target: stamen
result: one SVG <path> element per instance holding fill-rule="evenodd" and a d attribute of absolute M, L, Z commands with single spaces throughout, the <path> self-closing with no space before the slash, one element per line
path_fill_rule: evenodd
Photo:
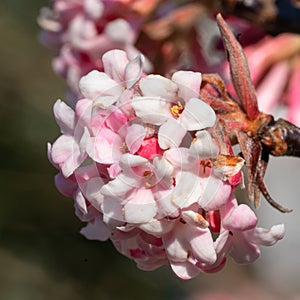
<path fill-rule="evenodd" d="M 171 109 L 171 113 L 176 117 L 180 116 L 178 115 L 181 114 L 184 108 L 183 107 L 182 105 L 178 100 L 177 104 L 172 106 Z"/>

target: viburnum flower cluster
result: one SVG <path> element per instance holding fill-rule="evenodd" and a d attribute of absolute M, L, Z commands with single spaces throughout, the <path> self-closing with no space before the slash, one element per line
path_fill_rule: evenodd
<path fill-rule="evenodd" d="M 221 131 L 214 109 L 199 97 L 202 78 L 202 73 L 189 71 L 176 71 L 169 78 L 154 74 L 148 75 L 143 72 L 144 59 L 141 54 L 131 60 L 123 50 L 111 50 L 102 56 L 103 73 L 95 69 L 80 79 L 79 86 L 83 98 L 77 102 L 74 110 L 59 99 L 54 106 L 54 114 L 62 134 L 48 149 L 49 159 L 59 171 L 55 178 L 56 187 L 63 195 L 74 198 L 75 212 L 79 219 L 88 224 L 80 231 L 88 239 L 104 241 L 110 239 L 119 252 L 135 261 L 141 270 L 152 270 L 168 264 L 178 277 L 188 280 L 201 272 L 218 272 L 224 265 L 229 255 L 238 263 L 252 263 L 260 254 L 259 245 L 271 246 L 284 236 L 284 225 L 276 225 L 268 229 L 257 227 L 258 220 L 249 206 L 238 203 L 233 192 L 242 179 L 241 170 L 244 162 L 242 158 L 234 156 L 227 136 L 222 140 L 217 132 Z"/>

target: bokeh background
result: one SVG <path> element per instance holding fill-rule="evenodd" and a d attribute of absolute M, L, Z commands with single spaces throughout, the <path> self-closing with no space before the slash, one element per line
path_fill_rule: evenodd
<path fill-rule="evenodd" d="M 300 163 L 298 159 L 275 159 L 270 162 L 266 182 L 275 198 L 288 207 L 294 208 L 294 212 L 288 215 L 277 212 L 264 202 L 258 210 L 261 226 L 266 227 L 276 223 L 286 222 L 287 236 L 274 247 L 263 249 L 261 258 L 252 266 L 238 266 L 230 261 L 221 273 L 209 275 L 201 275 L 187 282 L 177 279 L 167 267 L 153 272 L 144 272 L 137 269 L 132 261 L 118 254 L 110 242 L 103 243 L 86 240 L 78 233 L 83 224 L 77 220 L 73 212 L 73 200 L 65 198 L 56 191 L 53 179 L 56 171 L 47 160 L 46 145 L 48 141 L 54 141 L 60 133 L 52 115 L 52 106 L 57 98 L 64 99 L 64 83 L 52 73 L 51 62 L 53 54 L 39 43 L 38 36 L 39 29 L 36 23 L 36 18 L 41 7 L 49 5 L 47 0 L 1 0 L 0 5 L 0 123 L 0 155 L 1 159 L 0 172 L 1 195 L 0 216 L 0 300 L 70 299 L 74 300 L 89 299 L 109 300 L 114 299 L 171 299 L 175 300 L 226 299 L 296 299 L 300 289 L 300 230 L 299 204 L 300 184 Z"/>

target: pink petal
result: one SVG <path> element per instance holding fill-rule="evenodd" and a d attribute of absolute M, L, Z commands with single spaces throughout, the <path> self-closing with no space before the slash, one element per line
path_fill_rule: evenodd
<path fill-rule="evenodd" d="M 101 218 L 102 217 L 97 217 L 93 222 L 89 222 L 86 227 L 82 228 L 80 231 L 81 234 L 87 238 L 87 239 L 92 240 L 106 241 L 111 236 L 111 232 L 108 227 L 104 224 Z"/>
<path fill-rule="evenodd" d="M 180 122 L 186 129 L 190 131 L 197 130 L 201 130 L 205 128 L 211 127 L 215 124 L 216 118 L 216 116 L 214 110 L 207 104 L 201 100 L 196 98 L 191 98 L 186 104 L 184 109 L 182 113 L 179 118 Z"/>
<path fill-rule="evenodd" d="M 255 227 L 257 223 L 257 218 L 254 213 L 250 208 L 250 207 L 244 204 L 241 204 L 233 209 L 229 215 L 225 218 L 223 218 L 223 227 L 228 230 L 236 230 L 243 231 L 251 229 Z"/>
<path fill-rule="evenodd" d="M 223 205 L 227 203 L 229 198 L 231 194 L 232 189 L 231 185 L 227 182 L 225 182 L 213 175 L 211 175 L 207 178 L 202 178 L 200 184 L 201 184 L 204 191 L 201 195 L 201 196 L 198 202 L 201 207 L 207 210 L 216 210 L 220 209 Z"/>
<path fill-rule="evenodd" d="M 112 226 L 119 226 L 124 224 L 124 221 L 123 208 L 119 200 L 119 199 L 108 197 L 104 197 L 102 205 L 103 219 L 104 223 L 105 223 Z"/>
<path fill-rule="evenodd" d="M 187 71 L 178 71 L 174 73 L 172 77 L 172 81 L 176 83 L 178 87 L 178 96 L 182 98 L 187 102 L 189 99 L 193 98 L 197 98 L 199 97 L 200 87 L 202 79 L 201 73 L 197 72 Z"/>
<path fill-rule="evenodd" d="M 103 202 L 103 196 L 100 192 L 101 187 L 104 185 L 103 179 L 99 177 L 95 177 L 95 178 L 90 179 L 87 183 L 85 195 L 88 200 L 94 207 L 100 211 L 101 211 L 101 205 Z"/>
<path fill-rule="evenodd" d="M 245 238 L 243 234 L 238 232 L 234 232 L 233 239 L 233 247 L 230 253 L 230 255 L 235 261 L 236 262 L 242 264 L 246 264 L 254 262 L 259 256 L 260 255 L 260 251 L 257 245 L 251 243 Z"/>
<path fill-rule="evenodd" d="M 80 212 L 84 215 L 88 214 L 88 212 L 86 200 L 83 195 L 81 191 L 78 189 L 76 192 L 74 199 L 75 201 L 75 207 L 80 210 Z"/>
<path fill-rule="evenodd" d="M 59 192 L 65 196 L 68 197 L 73 197 L 74 192 L 77 190 L 78 186 L 78 184 L 72 180 L 64 177 L 61 173 L 59 173 L 55 176 L 54 181 L 55 179 L 55 185 Z"/>
<path fill-rule="evenodd" d="M 120 150 L 122 145 L 122 139 L 117 135 L 113 133 L 115 138 L 113 142 L 114 143 L 111 143 L 105 138 L 101 136 L 100 135 L 96 137 L 92 137 L 87 140 L 86 151 L 91 158 L 96 161 L 100 163 L 107 164 L 111 164 L 119 160 L 121 154 Z"/>
<path fill-rule="evenodd" d="M 56 140 L 52 146 L 51 157 L 54 163 L 59 165 L 61 169 L 64 176 L 69 177 L 74 171 L 86 158 L 86 154 L 82 154 L 80 150 L 79 145 L 75 142 L 73 137 L 64 135 L 62 135 Z"/>
<path fill-rule="evenodd" d="M 137 124 L 131 124 L 127 129 L 127 133 L 125 139 L 126 144 L 129 150 L 129 152 L 133 154 L 137 152 L 141 145 L 146 135 L 146 130 L 143 125 Z"/>
<path fill-rule="evenodd" d="M 200 269 L 188 262 L 171 262 L 171 267 L 174 273 L 180 278 L 186 280 L 188 280 L 195 277 L 196 276 L 200 273 Z"/>

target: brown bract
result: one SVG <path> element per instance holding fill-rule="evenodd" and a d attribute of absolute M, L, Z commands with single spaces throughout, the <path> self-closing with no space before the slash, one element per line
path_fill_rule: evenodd
<path fill-rule="evenodd" d="M 272 199 L 263 181 L 267 166 L 268 160 L 270 154 L 277 156 L 287 155 L 300 156 L 300 129 L 294 125 L 286 121 L 282 120 L 275 121 L 272 116 L 259 111 L 257 101 L 254 85 L 251 80 L 247 61 L 242 48 L 228 27 L 221 14 L 217 14 L 217 21 L 228 57 L 232 81 L 237 95 L 239 99 L 233 99 L 226 91 L 225 85 L 221 78 L 216 74 L 204 74 L 200 92 L 200 97 L 205 101 L 212 106 L 216 113 L 218 118 L 215 137 L 221 145 L 221 154 L 224 159 L 216 162 L 229 166 L 231 162 L 237 163 L 236 159 L 226 160 L 228 153 L 226 153 L 225 138 L 220 135 L 227 136 L 230 140 L 232 145 L 238 143 L 246 164 L 248 180 L 248 192 L 250 201 L 252 201 L 257 208 L 260 202 L 260 193 L 262 193 L 268 202 L 274 207 L 282 212 L 290 212 L 291 210 L 283 207 Z"/>

